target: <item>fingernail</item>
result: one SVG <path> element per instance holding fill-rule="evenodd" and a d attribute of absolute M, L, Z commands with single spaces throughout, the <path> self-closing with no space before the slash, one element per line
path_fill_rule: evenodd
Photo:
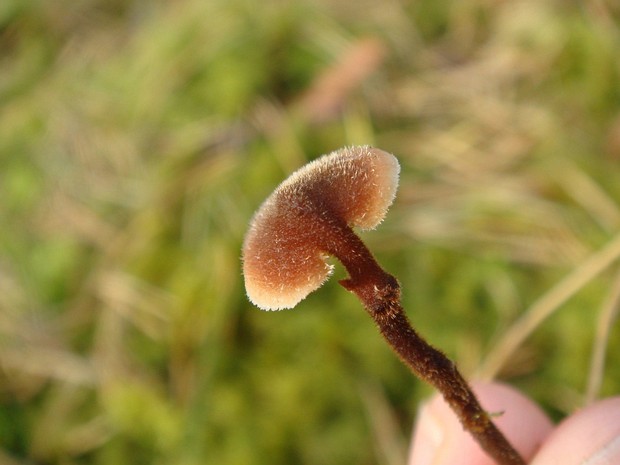
<path fill-rule="evenodd" d="M 617 435 L 599 449 L 593 452 L 586 460 L 581 463 L 584 465 L 611 465 L 620 463 L 620 435 Z"/>

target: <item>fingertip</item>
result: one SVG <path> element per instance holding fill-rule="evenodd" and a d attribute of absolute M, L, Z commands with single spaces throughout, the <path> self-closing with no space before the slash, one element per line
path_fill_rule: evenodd
<path fill-rule="evenodd" d="M 620 463 L 620 397 L 613 397 L 593 404 L 577 412 L 559 424 L 534 459 L 531 465 L 547 465 L 559 463 L 566 465 L 580 464 L 597 465 L 611 465 Z"/>
<path fill-rule="evenodd" d="M 432 400 L 422 406 L 420 410 L 409 457 L 409 465 L 494 465 L 493 461 L 463 428 L 454 414 L 440 396 L 435 396 Z M 473 383 L 473 389 L 484 409 L 489 412 L 498 414 L 493 421 L 526 460 L 530 459 L 553 428 L 551 421 L 537 405 L 515 389 L 500 383 Z"/>

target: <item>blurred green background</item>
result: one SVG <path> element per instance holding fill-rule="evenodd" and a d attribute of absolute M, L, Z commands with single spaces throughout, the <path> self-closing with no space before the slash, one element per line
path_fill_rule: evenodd
<path fill-rule="evenodd" d="M 261 312 L 246 301 L 240 269 L 240 247 L 251 214 L 282 179 L 307 161 L 345 145 L 372 144 L 395 154 L 402 163 L 401 187 L 396 202 L 381 227 L 361 235 L 382 264 L 402 282 L 406 312 L 422 334 L 456 360 L 467 377 L 497 375 L 532 396 L 557 420 L 594 397 L 620 393 L 620 330 L 612 324 L 618 298 L 620 210 L 620 9 L 615 1 L 415 1 L 83 0 L 2 0 L 0 7 L 0 464 L 403 464 L 418 403 L 431 394 L 392 354 L 357 301 L 332 280 L 291 311 Z M 606 365 L 591 361 L 595 345 L 608 353 Z"/>

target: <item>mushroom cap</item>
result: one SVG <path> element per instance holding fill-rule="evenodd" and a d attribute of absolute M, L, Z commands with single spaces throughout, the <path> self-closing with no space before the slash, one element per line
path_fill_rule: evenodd
<path fill-rule="evenodd" d="M 276 310 L 293 307 L 313 291 L 322 285 L 332 272 L 333 266 L 325 262 L 330 250 L 335 250 L 340 236 L 333 232 L 343 225 L 365 229 L 373 229 L 382 221 L 396 194 L 400 169 L 397 159 L 389 153 L 367 146 L 344 148 L 322 156 L 299 169 L 277 187 L 256 212 L 252 220 L 243 244 L 243 270 L 247 295 L 252 303 L 264 310 Z"/>

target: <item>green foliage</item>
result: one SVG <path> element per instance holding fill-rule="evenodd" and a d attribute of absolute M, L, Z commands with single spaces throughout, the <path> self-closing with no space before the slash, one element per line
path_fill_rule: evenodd
<path fill-rule="evenodd" d="M 18 463 L 79 464 L 307 464 L 394 463 L 404 456 L 417 404 L 431 392 L 408 373 L 380 338 L 359 304 L 332 280 L 292 311 L 268 313 L 257 310 L 245 298 L 240 267 L 240 248 L 249 219 L 262 200 L 290 172 L 312 158 L 348 144 L 373 144 L 398 156 L 403 168 L 398 199 L 381 228 L 362 235 L 381 263 L 403 283 L 405 309 L 422 334 L 453 357 L 469 376 L 480 372 L 512 326 L 542 296 L 614 239 L 620 229 L 620 54 L 618 10 L 599 2 L 596 10 L 561 2 L 418 1 L 411 5 L 378 2 L 186 1 L 3 1 L 0 6 L 0 314 L 0 459 Z M 499 375 L 534 397 L 557 418 L 583 404 L 600 313 L 617 277 L 615 255 L 604 269 L 581 282 L 514 352 L 506 353 Z M 609 357 L 599 395 L 619 393 L 620 367 Z M 618 324 L 611 327 L 608 354 L 619 352 Z"/>

